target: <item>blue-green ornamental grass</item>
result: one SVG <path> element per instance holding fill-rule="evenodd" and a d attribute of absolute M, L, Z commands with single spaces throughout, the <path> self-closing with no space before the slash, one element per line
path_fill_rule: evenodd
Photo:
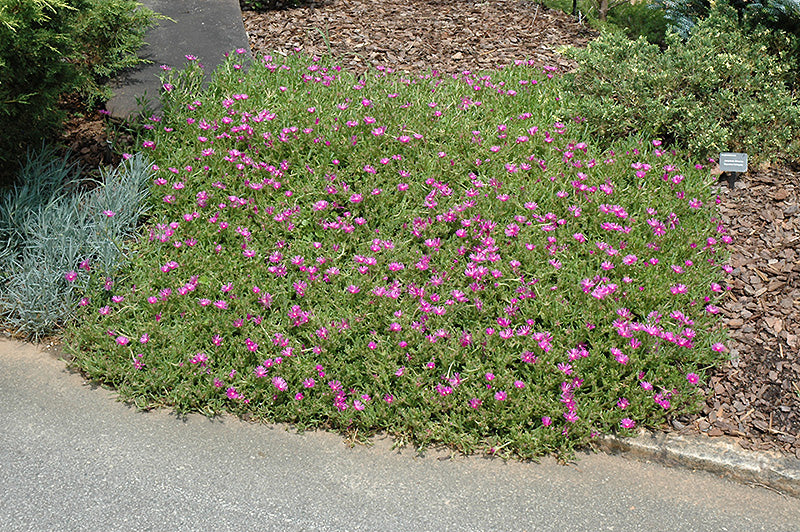
<path fill-rule="evenodd" d="M 123 272 L 83 299 L 82 313 L 68 340 L 74 363 L 91 378 L 117 387 L 123 397 L 144 408 L 168 405 L 180 412 L 233 413 L 304 428 L 325 427 L 364 437 L 381 430 L 417 447 L 444 443 L 462 451 L 534 457 L 549 453 L 567 455 L 599 434 L 656 426 L 667 417 L 697 408 L 701 397 L 697 384 L 726 351 L 715 304 L 725 293 L 724 243 L 731 241 L 716 214 L 709 172 L 662 148 L 657 140 L 622 140 L 610 147 L 594 145 L 580 117 L 562 116 L 563 87 L 556 71 L 518 64 L 490 74 L 412 75 L 380 68 L 360 79 L 316 57 L 266 57 L 244 69 L 242 55 L 234 53 L 205 90 L 200 90 L 201 68 L 193 59 L 185 71 L 164 73 L 164 116 L 152 118 L 140 147 L 155 161 L 149 221 Z"/>

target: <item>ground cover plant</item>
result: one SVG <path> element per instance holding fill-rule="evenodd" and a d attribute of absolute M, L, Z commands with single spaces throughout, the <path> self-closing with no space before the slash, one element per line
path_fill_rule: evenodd
<path fill-rule="evenodd" d="M 113 386 L 140 407 L 167 406 L 211 415 L 225 411 L 298 426 L 334 428 L 359 437 L 381 430 L 420 446 L 443 442 L 458 449 L 533 457 L 548 453 L 566 454 L 598 434 L 658 425 L 666 416 L 695 409 L 700 399 L 696 385 L 725 352 L 723 333 L 714 325 L 725 267 L 722 244 L 731 240 L 716 215 L 707 170 L 663 148 L 658 140 L 630 139 L 598 146 L 585 136 L 585 119 L 564 114 L 564 94 L 558 74 L 521 63 L 491 74 L 409 75 L 381 68 L 359 79 L 319 58 L 267 56 L 247 69 L 235 53 L 202 90 L 202 69 L 191 56 L 186 70 L 165 74 L 163 116 L 152 118 L 140 146 L 154 160 L 150 220 L 129 256 L 130 264 L 82 299 L 79 325 L 68 330 L 67 347 L 86 376 Z"/>

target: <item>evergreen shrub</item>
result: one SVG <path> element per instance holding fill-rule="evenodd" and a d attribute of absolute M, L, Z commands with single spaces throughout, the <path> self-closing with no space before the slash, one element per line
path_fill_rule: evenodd
<path fill-rule="evenodd" d="M 735 11 L 721 4 L 705 19 L 700 21 L 685 43 L 675 32 L 668 35 L 666 49 L 662 51 L 642 38 L 632 41 L 620 33 L 606 32 L 584 49 L 568 49 L 567 54 L 579 63 L 579 69 L 571 78 L 571 89 L 583 95 L 570 101 L 574 111 L 587 119 L 590 127 L 608 140 L 633 133 L 660 138 L 687 150 L 696 158 L 712 157 L 722 151 L 745 151 L 756 160 L 767 160 L 786 155 L 795 159 L 800 152 L 800 113 L 796 99 L 787 87 L 791 74 L 791 64 L 767 52 L 764 32 L 745 34 L 738 27 Z"/>
<path fill-rule="evenodd" d="M 13 175 L 28 146 L 38 144 L 54 132 L 64 117 L 58 106 L 59 98 L 66 93 L 79 91 L 90 104 L 109 95 L 103 84 L 115 73 L 142 62 L 135 53 L 143 44 L 144 33 L 156 15 L 133 0 L 4 0 L 0 6 L 0 132 L 0 178 Z"/>

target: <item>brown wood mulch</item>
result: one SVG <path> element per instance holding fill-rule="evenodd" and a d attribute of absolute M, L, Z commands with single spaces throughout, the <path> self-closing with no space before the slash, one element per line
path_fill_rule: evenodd
<path fill-rule="evenodd" d="M 356 72 L 363 72 L 372 66 L 383 65 L 424 73 L 430 69 L 450 73 L 466 70 L 486 70 L 506 65 L 517 59 L 531 59 L 537 64 L 568 68 L 573 65 L 555 52 L 558 47 L 565 44 L 585 45 L 596 33 L 574 22 L 570 17 L 529 0 L 494 0 L 481 2 L 472 0 L 327 0 L 291 9 L 278 9 L 259 13 L 247 10 L 248 1 L 242 0 L 241 4 L 245 9 L 243 19 L 254 53 L 290 52 L 296 50 L 318 55 L 330 54 L 344 67 Z"/>
<path fill-rule="evenodd" d="M 769 450 L 800 456 L 800 216 L 798 212 L 798 173 L 784 166 L 749 172 L 734 189 L 720 188 L 722 220 L 735 241 L 728 247 L 733 270 L 728 283 L 733 287 L 721 308 L 722 326 L 730 329 L 732 361 L 713 371 L 704 388 L 706 403 L 701 414 L 674 419 L 663 429 L 737 438 L 743 448 Z M 254 54 L 298 51 L 321 55 L 329 53 L 343 66 L 359 74 L 378 64 L 423 73 L 433 69 L 446 73 L 494 68 L 521 59 L 533 59 L 538 64 L 570 69 L 575 66 L 557 53 L 558 47 L 570 44 L 582 46 L 597 35 L 567 15 L 526 0 L 495 0 L 482 2 L 470 0 L 331 0 L 295 8 L 255 12 L 247 9 L 247 0 L 242 0 L 244 22 Z"/>
<path fill-rule="evenodd" d="M 721 306 L 722 324 L 730 330 L 731 361 L 713 373 L 705 388 L 706 403 L 701 415 L 672 421 L 676 429 L 700 431 L 712 436 L 726 435 L 736 437 L 743 448 L 761 450 L 775 450 L 800 457 L 800 208 L 799 171 L 784 166 L 758 169 L 750 172 L 732 189 L 725 187 L 720 188 L 720 217 L 734 241 L 728 247 L 732 271 L 728 282 L 732 289 Z"/>

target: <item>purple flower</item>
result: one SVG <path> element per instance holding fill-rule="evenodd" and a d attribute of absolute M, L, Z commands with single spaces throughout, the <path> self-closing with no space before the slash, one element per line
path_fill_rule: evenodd
<path fill-rule="evenodd" d="M 625 429 L 631 429 L 636 425 L 635 421 L 629 418 L 625 418 L 620 421 L 620 423 L 621 427 Z"/>

